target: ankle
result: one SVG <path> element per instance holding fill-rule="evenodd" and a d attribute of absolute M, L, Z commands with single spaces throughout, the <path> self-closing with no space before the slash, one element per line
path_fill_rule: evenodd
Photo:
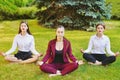
<path fill-rule="evenodd" d="M 102 62 L 96 60 L 95 64 L 102 64 Z"/>

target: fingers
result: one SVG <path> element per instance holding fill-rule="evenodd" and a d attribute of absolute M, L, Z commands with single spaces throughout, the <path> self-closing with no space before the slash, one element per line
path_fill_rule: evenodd
<path fill-rule="evenodd" d="M 39 57 L 43 56 L 43 53 L 40 53 Z"/>
<path fill-rule="evenodd" d="M 2 52 L 0 52 L 0 55 L 4 56 L 5 54 Z"/>
<path fill-rule="evenodd" d="M 83 53 L 84 53 L 84 50 L 82 49 L 79 50 Z"/>
<path fill-rule="evenodd" d="M 117 51 L 115 54 L 116 57 L 120 55 L 119 51 L 118 53 Z"/>
<path fill-rule="evenodd" d="M 42 55 L 44 54 L 40 53 L 36 55 L 39 57 L 44 56 Z"/>

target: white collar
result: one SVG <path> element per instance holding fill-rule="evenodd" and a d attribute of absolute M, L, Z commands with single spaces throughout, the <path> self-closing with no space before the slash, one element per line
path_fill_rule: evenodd
<path fill-rule="evenodd" d="M 105 35 L 103 35 L 100 37 L 99 38 L 96 34 L 95 37 L 97 39 L 103 39 Z"/>

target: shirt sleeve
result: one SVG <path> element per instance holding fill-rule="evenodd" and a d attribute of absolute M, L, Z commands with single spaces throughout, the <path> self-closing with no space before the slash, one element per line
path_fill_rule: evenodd
<path fill-rule="evenodd" d="M 9 55 L 15 51 L 17 46 L 17 37 L 15 37 L 13 41 L 12 48 L 5 53 L 5 55 Z"/>
<path fill-rule="evenodd" d="M 106 50 L 108 54 L 112 55 L 116 55 L 111 51 L 110 42 L 109 38 L 107 38 L 107 39 L 106 46 Z"/>
<path fill-rule="evenodd" d="M 36 54 L 40 54 L 36 51 L 35 46 L 34 37 L 32 37 L 32 39 L 31 48 L 30 48 L 32 53 L 36 55 Z"/>
<path fill-rule="evenodd" d="M 77 59 L 76 60 L 75 56 L 73 56 L 72 52 L 71 43 L 69 41 L 67 52 L 69 57 L 71 61 L 75 62 Z"/>
<path fill-rule="evenodd" d="M 48 47 L 45 55 L 43 59 L 42 60 L 44 63 L 47 62 L 52 55 L 51 56 L 52 51 L 51 44 L 52 43 L 51 41 L 48 43 Z"/>
<path fill-rule="evenodd" d="M 93 45 L 93 37 L 91 37 L 89 41 L 88 48 L 83 52 L 86 53 L 90 53 L 92 49 Z"/>

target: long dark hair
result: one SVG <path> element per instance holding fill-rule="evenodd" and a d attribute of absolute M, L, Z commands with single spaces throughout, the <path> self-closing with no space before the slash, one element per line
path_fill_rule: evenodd
<path fill-rule="evenodd" d="M 24 23 L 26 24 L 28 28 L 27 31 L 28 34 L 32 35 L 29 29 L 29 25 L 28 25 L 27 21 L 21 21 L 19 27 L 18 35 L 19 34 L 21 33 L 21 24 Z"/>

